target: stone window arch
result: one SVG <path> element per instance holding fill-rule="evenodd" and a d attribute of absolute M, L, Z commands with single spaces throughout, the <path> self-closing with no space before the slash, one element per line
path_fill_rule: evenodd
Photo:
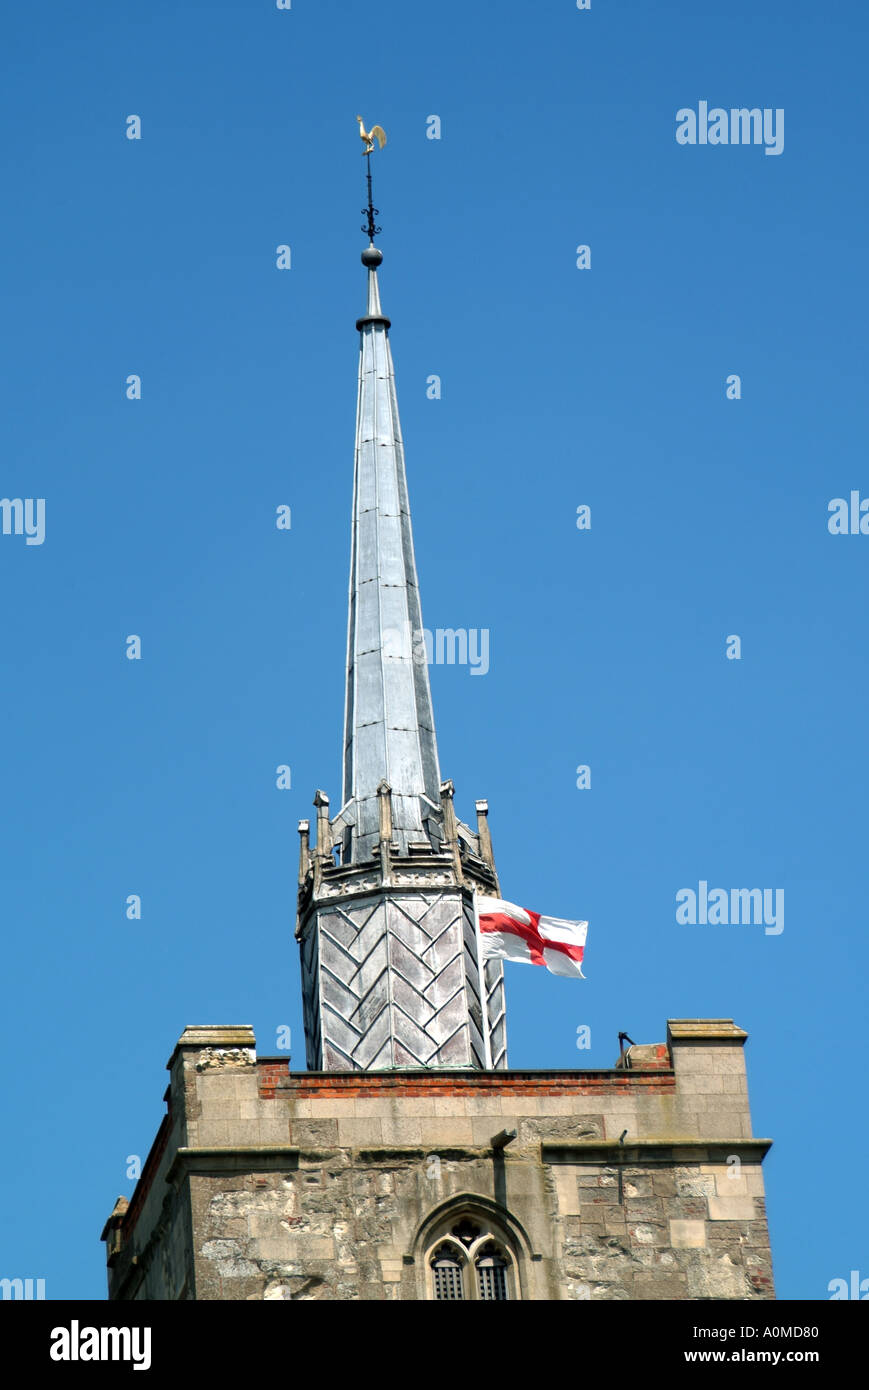
<path fill-rule="evenodd" d="M 435 1301 L 506 1301 L 519 1299 L 521 1295 L 516 1256 L 510 1239 L 500 1225 L 484 1214 L 464 1212 L 454 1214 L 439 1223 L 431 1235 L 425 1257 L 428 1298 Z"/>

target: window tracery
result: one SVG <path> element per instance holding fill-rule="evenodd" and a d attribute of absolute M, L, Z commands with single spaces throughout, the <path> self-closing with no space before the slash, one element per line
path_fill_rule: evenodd
<path fill-rule="evenodd" d="M 429 1296 L 436 1301 L 508 1301 L 519 1297 L 515 1256 L 505 1235 L 490 1222 L 462 1213 L 439 1230 L 430 1248 L 426 1262 L 430 1271 Z"/>

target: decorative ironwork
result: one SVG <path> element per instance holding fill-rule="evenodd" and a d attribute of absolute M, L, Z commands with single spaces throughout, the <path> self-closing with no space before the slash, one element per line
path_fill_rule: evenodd
<path fill-rule="evenodd" d="M 370 158 L 370 151 L 366 151 L 367 171 L 368 205 L 360 211 L 367 217 L 367 222 L 360 228 L 369 235 L 369 239 L 373 244 L 374 238 L 383 230 L 375 221 L 380 210 L 373 206 L 372 181 Z"/>

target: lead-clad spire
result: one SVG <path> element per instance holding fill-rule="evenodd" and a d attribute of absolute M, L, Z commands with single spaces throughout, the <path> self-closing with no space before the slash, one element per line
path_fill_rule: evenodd
<path fill-rule="evenodd" d="M 326 791 L 316 792 L 316 844 L 308 820 L 301 820 L 296 934 L 300 947 L 307 1061 L 311 1071 L 365 1070 L 397 1067 L 502 1069 L 507 1066 L 504 988 L 501 961 L 480 962 L 474 892 L 500 897 L 487 821 L 488 803 L 478 800 L 476 832 L 458 818 L 453 802 L 453 782 L 440 779 L 391 351 L 378 286 L 377 209 L 373 207 L 369 161 L 364 261 L 368 277 L 366 312 L 357 322 L 360 344 L 348 628 L 343 802 L 333 819 Z M 381 126 L 367 131 L 359 117 L 365 155 L 386 139 Z"/>
<path fill-rule="evenodd" d="M 361 255 L 368 274 L 367 313 L 357 321 L 360 345 L 349 603 L 343 785 L 344 862 L 362 862 L 375 852 L 380 834 L 378 788 L 385 780 L 391 788 L 393 840 L 403 854 L 411 843 L 430 845 L 441 840 L 440 776 L 409 508 L 404 455 L 388 331 L 390 323 L 381 309 L 378 276 L 383 253 L 371 243 Z"/>

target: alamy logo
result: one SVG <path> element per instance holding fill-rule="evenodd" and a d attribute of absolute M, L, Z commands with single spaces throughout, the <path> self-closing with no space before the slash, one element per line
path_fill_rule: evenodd
<path fill-rule="evenodd" d="M 779 935 L 784 929 L 784 889 L 729 889 L 717 888 L 709 891 L 707 881 L 700 880 L 697 891 L 689 888 L 679 889 L 676 894 L 676 920 L 678 924 L 729 925 L 764 925 L 766 935 Z"/>
<path fill-rule="evenodd" d="M 0 1297 L 4 1300 L 45 1300 L 45 1279 L 22 1278 L 1 1278 L 0 1283 Z"/>
<path fill-rule="evenodd" d="M 2 498 L 0 502 L 0 513 L 2 513 L 2 534 L 5 536 L 13 534 L 17 536 L 25 535 L 27 545 L 42 545 L 45 535 L 45 499 Z"/>
<path fill-rule="evenodd" d="M 855 1300 L 864 1301 L 869 1300 L 869 1278 L 861 1279 L 860 1270 L 850 1270 L 850 1281 L 840 1277 L 830 1281 L 827 1286 L 831 1301 L 840 1300 Z"/>
<path fill-rule="evenodd" d="M 407 622 L 401 628 L 385 628 L 383 636 L 383 654 L 388 658 L 410 660 L 419 665 L 424 664 L 469 665 L 471 675 L 485 675 L 489 669 L 489 629 L 437 629 L 433 632 L 428 629 L 414 629 Z"/>
<path fill-rule="evenodd" d="M 869 498 L 861 499 L 859 490 L 851 489 L 849 499 L 841 498 L 834 498 L 828 504 L 829 519 L 827 525 L 831 535 L 848 535 L 869 534 Z"/>
<path fill-rule="evenodd" d="M 55 1361 L 132 1361 L 134 1370 L 148 1370 L 151 1365 L 151 1328 L 145 1328 L 80 1326 L 78 1319 L 73 1319 L 69 1327 L 55 1327 L 51 1332 L 50 1358 Z"/>
<path fill-rule="evenodd" d="M 700 101 L 696 112 L 691 108 L 683 108 L 676 112 L 676 141 L 682 145 L 750 145 L 764 145 L 766 155 L 780 155 L 784 146 L 784 110 L 780 108 L 709 108 L 708 102 Z"/>

